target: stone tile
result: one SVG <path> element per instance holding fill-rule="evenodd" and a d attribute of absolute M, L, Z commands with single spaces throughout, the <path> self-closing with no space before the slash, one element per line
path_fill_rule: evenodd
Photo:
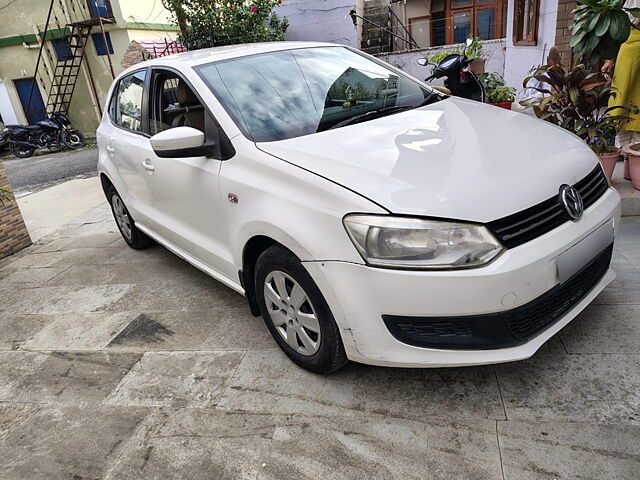
<path fill-rule="evenodd" d="M 427 417 L 431 418 L 464 419 L 505 419 L 504 410 L 493 366 L 458 368 L 424 369 L 398 369 L 356 365 L 355 402 L 358 409 L 396 417 L 420 419 Z"/>
<path fill-rule="evenodd" d="M 615 279 L 594 299 L 593 304 L 600 305 L 629 305 L 631 304 L 640 305 L 640 290 L 638 287 L 640 284 L 640 270 L 636 269 L 631 271 L 623 270 L 617 270 Z"/>
<path fill-rule="evenodd" d="M 151 415 L 144 432 L 137 436 L 108 476 L 108 480 L 135 478 L 143 480 L 181 477 L 193 479 L 261 478 L 286 479 L 424 479 L 427 471 L 429 478 L 502 479 L 494 421 L 465 424 L 431 422 L 421 423 L 383 417 L 358 415 L 347 418 L 329 418 L 305 415 L 269 415 L 201 409 L 163 409 Z"/>
<path fill-rule="evenodd" d="M 118 249 L 106 248 L 82 248 L 71 250 L 52 251 L 41 253 L 33 253 L 22 258 L 11 264 L 13 269 L 32 268 L 40 268 L 60 266 L 68 266 L 81 264 L 88 265 L 93 265 L 105 263 L 107 261 L 117 253 Z"/>
<path fill-rule="evenodd" d="M 81 236 L 86 235 L 108 233 L 120 233 L 114 221 L 111 217 L 110 219 L 98 222 L 87 223 L 80 225 L 74 233 Z"/>
<path fill-rule="evenodd" d="M 114 232 L 100 233 L 76 236 L 63 245 L 61 249 L 64 250 L 69 250 L 87 248 L 97 248 L 108 247 L 121 237 L 119 231 Z"/>
<path fill-rule="evenodd" d="M 109 204 L 108 204 L 105 199 L 105 203 L 82 214 L 75 218 L 68 223 L 73 224 L 79 224 L 79 225 L 109 221 L 113 220 L 113 215 Z"/>
<path fill-rule="evenodd" d="M 210 327 L 208 336 L 201 346 L 201 350 L 280 350 L 261 317 L 254 317 L 246 304 L 227 311 L 215 312 L 215 320 L 207 323 Z"/>
<path fill-rule="evenodd" d="M 595 480 L 607 479 L 628 480 L 637 480 L 640 470 L 640 427 L 636 425 L 552 422 L 554 423 L 509 422 L 498 422 L 498 428 L 503 466 L 506 480 L 572 479 Z"/>
<path fill-rule="evenodd" d="M 67 353 L 63 352 L 41 353 L 16 351 L 18 352 L 0 352 L 0 401 L 9 402 L 40 403 L 51 403 L 75 405 L 85 405 L 99 403 L 115 388 L 123 377 L 139 359 L 140 355 L 132 353 Z"/>
<path fill-rule="evenodd" d="M 215 309 L 231 309 L 246 303 L 245 297 L 216 281 L 208 278 L 201 282 L 171 281 L 158 282 L 148 285 L 135 285 L 120 299 L 109 306 L 109 311 L 127 311 L 150 312 L 180 310 L 200 311 Z"/>
<path fill-rule="evenodd" d="M 173 406 L 184 406 L 202 408 L 214 407 L 243 357 L 243 352 L 149 352 L 144 354 L 140 360 L 122 380 L 116 389 L 107 398 L 106 403 L 117 405 Z"/>
<path fill-rule="evenodd" d="M 42 479 L 101 479 L 106 475 L 111 465 L 116 461 L 124 446 L 147 415 L 147 409 L 141 408 L 96 406 L 89 408 L 59 407 L 49 406 L 41 409 L 12 430 L 0 445 L 0 470 L 2 478 L 35 480 Z"/>
<path fill-rule="evenodd" d="M 100 350 L 107 346 L 114 337 L 133 320 L 133 314 L 125 312 L 119 313 L 99 313 L 79 314 L 57 315 L 54 320 L 41 330 L 28 341 L 20 347 L 24 350 Z"/>
<path fill-rule="evenodd" d="M 308 423 L 294 416 L 289 424 L 276 427 L 267 459 L 257 478 L 262 479 L 285 480 L 328 478 L 355 479 L 421 479 L 430 478 L 453 479 L 489 479 L 502 480 L 502 475 L 494 421 L 486 421 L 471 425 L 451 423 L 440 423 L 431 419 L 424 423 L 411 422 L 390 418 L 356 416 L 339 420 L 311 419 Z"/>
<path fill-rule="evenodd" d="M 298 367 L 279 350 L 275 351 L 247 351 L 241 363 L 218 404 L 221 409 L 263 413 L 325 415 L 349 415 L 354 407 L 354 383 L 356 369 L 354 365 L 349 365 L 329 376 L 316 375 Z"/>
<path fill-rule="evenodd" d="M 118 264 L 144 264 L 152 262 L 163 262 L 169 259 L 178 258 L 172 252 L 159 245 L 155 245 L 141 250 L 135 250 L 129 247 L 120 249 L 107 263 Z"/>
<path fill-rule="evenodd" d="M 272 338 L 262 319 L 253 317 L 245 305 L 231 310 L 217 309 L 204 311 L 178 310 L 159 312 L 146 312 L 139 315 L 111 341 L 107 348 L 115 350 L 142 351 L 169 350 L 189 351 L 252 350 L 274 350 L 279 348 Z"/>
<path fill-rule="evenodd" d="M 601 354 L 581 355 L 550 355 L 537 355 L 525 361 L 498 365 L 496 368 L 508 420 L 539 420 L 640 423 L 640 355 Z"/>
<path fill-rule="evenodd" d="M 182 282 L 194 284 L 203 283 L 219 283 L 193 267 L 186 262 L 174 256 L 163 262 L 153 262 L 146 264 L 114 264 L 102 265 L 98 268 L 94 265 L 75 265 L 47 285 L 91 285 L 123 283 L 147 285 L 169 281 L 174 282 Z"/>
<path fill-rule="evenodd" d="M 57 317 L 48 315 L 31 315 L 9 314 L 2 314 L 0 317 L 0 350 L 16 350 Z"/>
<path fill-rule="evenodd" d="M 0 401 L 0 449 L 4 440 L 12 430 L 18 427 L 42 407 L 40 405 L 28 404 L 4 403 Z"/>
<path fill-rule="evenodd" d="M 43 285 L 70 267 L 67 266 L 55 266 L 57 267 L 38 268 L 20 269 L 11 272 L 1 280 L 5 284 L 10 284 L 25 287 L 35 288 Z"/>
<path fill-rule="evenodd" d="M 86 313 L 104 310 L 125 296 L 131 290 L 131 285 L 97 285 L 84 287 L 74 286 L 44 287 L 38 288 L 17 290 L 14 294 L 0 305 L 0 313 L 5 314 L 55 314 Z"/>
<path fill-rule="evenodd" d="M 559 333 L 569 353 L 623 353 L 636 354 L 640 352 L 640 305 L 613 305 L 599 306 L 591 305 L 585 310 Z"/>

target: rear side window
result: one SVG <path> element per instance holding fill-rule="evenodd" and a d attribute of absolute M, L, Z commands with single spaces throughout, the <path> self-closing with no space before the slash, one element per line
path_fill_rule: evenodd
<path fill-rule="evenodd" d="M 120 80 L 112 98 L 111 117 L 114 123 L 119 126 L 133 131 L 142 132 L 142 109 L 144 86 L 146 71 L 140 71 L 124 77 Z"/>

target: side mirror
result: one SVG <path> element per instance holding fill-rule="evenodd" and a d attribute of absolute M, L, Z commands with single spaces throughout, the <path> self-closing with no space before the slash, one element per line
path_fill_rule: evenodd
<path fill-rule="evenodd" d="M 422 57 L 417 59 L 417 63 L 422 66 L 424 66 L 428 65 L 428 62 L 426 58 Z"/>
<path fill-rule="evenodd" d="M 214 143 L 205 143 L 205 134 L 196 128 L 182 126 L 166 130 L 155 135 L 150 138 L 150 144 L 155 153 L 158 157 L 169 158 L 185 158 L 192 157 L 207 156 L 212 150 Z"/>

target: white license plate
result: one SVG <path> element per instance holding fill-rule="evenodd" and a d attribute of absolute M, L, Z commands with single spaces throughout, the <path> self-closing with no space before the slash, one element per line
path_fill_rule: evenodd
<path fill-rule="evenodd" d="M 612 244 L 614 240 L 613 220 L 610 220 L 578 243 L 559 255 L 556 260 L 560 284 L 570 278 L 592 260 L 606 248 Z"/>

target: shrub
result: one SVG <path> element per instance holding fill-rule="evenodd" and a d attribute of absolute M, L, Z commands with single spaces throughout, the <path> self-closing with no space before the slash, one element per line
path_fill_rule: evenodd
<path fill-rule="evenodd" d="M 191 50 L 215 46 L 235 44 L 284 40 L 288 22 L 286 18 L 280 19 L 273 12 L 274 8 L 279 4 L 281 0 L 253 0 L 249 1 L 241 0 L 162 0 L 165 7 L 174 15 L 176 22 L 181 27 L 180 41 Z"/>

